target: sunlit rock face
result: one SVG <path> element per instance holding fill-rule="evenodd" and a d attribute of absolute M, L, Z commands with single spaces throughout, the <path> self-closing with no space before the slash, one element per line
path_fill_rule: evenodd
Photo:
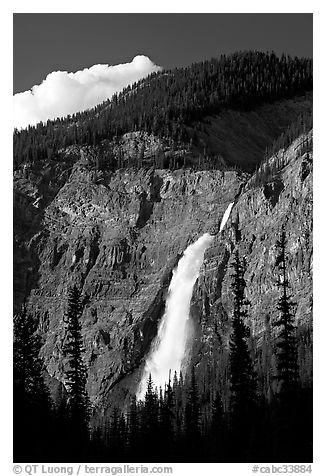
<path fill-rule="evenodd" d="M 39 330 L 43 338 L 42 354 L 48 373 L 57 380 L 62 380 L 62 347 L 64 335 L 63 316 L 66 305 L 67 287 L 76 283 L 85 295 L 85 308 L 81 319 L 89 373 L 88 389 L 92 402 L 101 408 L 118 403 L 122 405 L 128 396 L 137 389 L 146 358 L 164 312 L 167 294 L 173 271 L 186 248 L 206 232 L 217 235 L 207 251 L 191 301 L 191 317 L 194 327 L 193 348 L 197 351 L 188 357 L 202 363 L 221 339 L 227 340 L 231 307 L 230 282 L 230 262 L 236 245 L 247 260 L 247 293 L 252 305 L 250 326 L 257 337 L 262 333 L 268 319 L 272 319 L 278 293 L 272 280 L 275 276 L 275 243 L 283 224 L 288 235 L 289 257 L 289 277 L 297 305 L 296 317 L 299 322 L 310 323 L 311 317 L 312 190 L 311 156 L 297 156 L 294 147 L 288 151 L 289 161 L 275 183 L 253 188 L 245 186 L 249 176 L 235 171 L 210 171 L 143 169 L 128 169 L 111 172 L 104 168 L 100 173 L 92 164 L 90 147 L 63 150 L 59 161 L 47 160 L 37 165 L 22 166 L 15 175 L 15 309 L 19 307 L 27 294 L 30 307 L 39 321 Z M 237 198 L 223 233 L 218 234 L 221 220 L 227 206 Z"/>
<path fill-rule="evenodd" d="M 44 337 L 43 355 L 49 374 L 60 380 L 62 376 L 62 346 L 64 331 L 62 319 L 66 304 L 67 287 L 75 282 L 87 297 L 82 320 L 87 362 L 89 367 L 88 389 L 94 404 L 106 404 L 109 390 L 126 376 L 136 372 L 127 388 L 132 390 L 136 388 L 144 358 L 149 349 L 164 311 L 167 291 L 173 270 L 184 250 L 212 227 L 218 226 L 225 210 L 246 177 L 235 172 L 176 170 L 119 170 L 115 173 L 105 172 L 98 181 L 94 169 L 87 164 L 89 150 L 64 153 L 59 164 L 44 163 L 35 169 L 17 171 L 15 186 L 17 201 L 16 214 L 23 217 L 26 211 L 36 219 L 17 220 L 16 240 L 17 252 L 16 275 L 16 307 L 22 300 L 21 288 L 28 291 L 30 308 L 34 309 L 40 321 L 40 329 Z M 20 258 L 23 253 L 30 271 L 26 271 Z M 50 195 L 47 191 L 49 182 L 54 191 Z M 32 204 L 39 198 L 39 208 Z M 46 169 L 49 177 L 43 177 Z"/>
<path fill-rule="evenodd" d="M 312 350 L 311 336 L 312 316 L 312 160 L 312 152 L 301 155 L 298 151 L 299 145 L 305 137 L 301 137 L 287 150 L 284 157 L 287 164 L 280 173 L 266 184 L 256 187 L 246 184 L 232 210 L 228 225 L 223 233 L 223 239 L 215 241 L 207 251 L 205 263 L 194 290 L 191 311 L 192 317 L 197 326 L 193 352 L 195 365 L 204 366 L 209 362 L 214 362 L 214 371 L 223 367 L 221 349 L 227 349 L 231 326 L 232 303 L 231 282 L 233 251 L 238 248 L 240 256 L 246 259 L 247 270 L 245 274 L 246 288 L 246 296 L 250 304 L 248 324 L 256 346 L 263 346 L 268 338 L 275 333 L 274 322 L 279 316 L 277 305 L 280 294 L 277 284 L 279 272 L 276 261 L 277 250 L 276 243 L 283 227 L 287 238 L 287 270 L 296 323 L 299 328 L 299 359 L 301 367 L 301 378 L 304 383 L 312 382 L 311 354 Z M 220 375 L 221 380 L 226 379 L 227 375 Z M 272 368 L 276 362 L 269 362 Z M 268 364 L 260 362 L 261 367 Z M 266 354 L 261 360 L 267 359 Z"/>

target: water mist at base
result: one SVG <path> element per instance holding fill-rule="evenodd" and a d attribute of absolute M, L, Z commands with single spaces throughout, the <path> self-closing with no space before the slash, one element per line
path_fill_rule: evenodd
<path fill-rule="evenodd" d="M 151 376 L 155 386 L 164 388 L 169 378 L 169 372 L 172 371 L 172 377 L 175 371 L 179 374 L 186 349 L 188 330 L 187 322 L 189 318 L 189 313 L 192 294 L 194 285 L 199 275 L 200 268 L 203 262 L 206 249 L 211 245 L 215 237 L 206 233 L 194 243 L 189 246 L 184 252 L 177 266 L 173 271 L 173 276 L 170 283 L 168 296 L 164 314 L 160 322 L 157 335 L 152 344 L 150 352 L 147 358 L 141 381 L 137 393 L 137 398 L 142 399 L 146 392 L 149 375 Z M 233 203 L 231 203 L 226 210 L 220 225 L 219 232 L 223 229 L 232 209 Z"/>

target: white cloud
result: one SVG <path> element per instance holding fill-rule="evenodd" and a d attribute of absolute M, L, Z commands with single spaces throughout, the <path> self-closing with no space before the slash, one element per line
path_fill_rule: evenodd
<path fill-rule="evenodd" d="M 40 85 L 33 86 L 31 90 L 20 93 L 14 95 L 14 127 L 20 129 L 39 122 L 64 116 L 88 109 L 111 97 L 115 92 L 119 92 L 125 87 L 145 77 L 152 72 L 161 70 L 161 67 L 155 65 L 147 56 L 138 55 L 129 63 L 110 66 L 105 64 L 100 64 L 72 73 L 64 71 L 57 71 L 50 73 Z"/>

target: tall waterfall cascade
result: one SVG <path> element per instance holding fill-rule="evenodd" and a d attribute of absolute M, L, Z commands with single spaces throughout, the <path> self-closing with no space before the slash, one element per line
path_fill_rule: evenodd
<path fill-rule="evenodd" d="M 214 240 L 214 236 L 205 233 L 194 243 L 188 246 L 178 264 L 173 273 L 168 292 L 164 314 L 160 322 L 157 335 L 153 342 L 149 353 L 147 357 L 143 373 L 137 392 L 137 399 L 143 399 L 146 392 L 149 375 L 151 376 L 155 386 L 164 388 L 169 379 L 170 372 L 179 374 L 185 355 L 189 329 L 189 317 L 190 305 L 194 286 L 197 280 L 204 258 L 205 252 Z M 224 214 L 220 225 L 219 232 L 222 231 L 228 219 L 232 209 L 233 203 L 230 203 Z"/>

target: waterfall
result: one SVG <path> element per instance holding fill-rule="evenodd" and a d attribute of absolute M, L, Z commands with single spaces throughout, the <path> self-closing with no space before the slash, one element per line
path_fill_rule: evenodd
<path fill-rule="evenodd" d="M 229 204 L 225 212 L 224 213 L 220 226 L 219 231 L 220 232 L 222 231 L 228 219 L 232 209 L 234 202 L 233 202 Z"/>
<path fill-rule="evenodd" d="M 173 271 L 173 275 L 169 287 L 165 310 L 164 314 L 160 322 L 157 335 L 152 344 L 145 366 L 139 387 L 137 393 L 137 398 L 142 399 L 146 392 L 149 375 L 151 374 L 154 384 L 164 390 L 165 384 L 168 380 L 170 371 L 179 373 L 185 353 L 189 328 L 188 324 L 190 305 L 194 285 L 199 275 L 200 268 L 203 262 L 206 249 L 207 249 L 215 238 L 206 232 L 194 243 L 187 247 L 177 266 Z M 222 231 L 230 214 L 233 204 L 232 202 L 226 210 L 222 219 L 219 231 Z"/>

